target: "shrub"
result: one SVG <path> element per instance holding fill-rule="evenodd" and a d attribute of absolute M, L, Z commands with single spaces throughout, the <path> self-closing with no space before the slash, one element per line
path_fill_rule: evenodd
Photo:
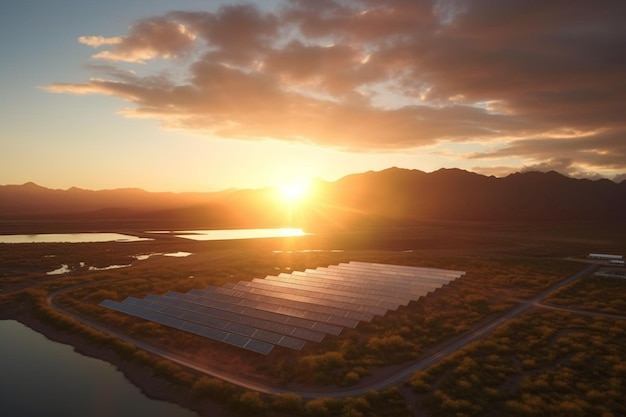
<path fill-rule="evenodd" d="M 250 391 L 246 391 L 237 398 L 232 400 L 231 407 L 238 413 L 245 416 L 260 416 L 266 414 L 268 406 L 258 392 Z"/>
<path fill-rule="evenodd" d="M 273 396 L 272 403 L 273 409 L 284 412 L 291 413 L 301 413 L 304 408 L 304 403 L 301 397 L 296 394 L 290 393 L 284 393 Z"/>

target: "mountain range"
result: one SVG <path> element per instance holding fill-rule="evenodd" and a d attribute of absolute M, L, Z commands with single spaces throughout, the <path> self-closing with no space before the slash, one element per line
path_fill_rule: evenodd
<path fill-rule="evenodd" d="M 296 226 L 314 229 L 395 226 L 423 220 L 466 221 L 583 221 L 604 220 L 626 222 L 626 181 L 616 183 L 606 179 L 594 180 L 570 178 L 553 171 L 516 173 L 502 178 L 481 175 L 458 169 L 442 169 L 429 173 L 417 170 L 391 168 L 381 171 L 349 175 L 333 182 L 315 180 L 311 185 L 311 196 L 305 201 L 290 205 L 280 200 L 275 189 L 236 190 L 208 193 L 156 193 L 135 189 L 123 189 L 94 191 L 75 188 L 64 190 L 50 189 L 32 183 L 0 186 L 0 220 L 68 220 L 148 221 L 168 227 L 273 227 Z"/>

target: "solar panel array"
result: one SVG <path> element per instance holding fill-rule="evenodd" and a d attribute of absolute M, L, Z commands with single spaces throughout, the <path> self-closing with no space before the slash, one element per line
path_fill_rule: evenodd
<path fill-rule="evenodd" d="M 326 335 L 339 335 L 344 328 L 354 328 L 362 321 L 369 322 L 376 316 L 383 316 L 389 311 L 425 296 L 465 274 L 461 271 L 359 262 L 352 262 L 274 276 L 228 284 L 221 287 L 210 286 L 201 290 L 194 289 L 184 293 L 170 291 L 162 295 L 149 294 L 142 299 L 130 297 L 121 302 L 106 299 L 99 304 L 107 308 L 262 354 L 269 354 L 276 345 L 300 351 L 307 342 L 321 342 Z"/>

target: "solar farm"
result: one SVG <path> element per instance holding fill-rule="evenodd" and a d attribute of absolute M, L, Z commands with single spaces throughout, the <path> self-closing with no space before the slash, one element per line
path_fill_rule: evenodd
<path fill-rule="evenodd" d="M 247 350 L 267 355 L 277 346 L 300 351 L 307 342 L 320 343 L 326 335 L 339 335 L 344 328 L 356 328 L 361 321 L 369 322 L 376 316 L 382 316 L 425 296 L 463 276 L 466 272 L 450 270 L 359 262 L 352 262 L 285 274 L 224 285 L 220 287 L 211 286 L 182 293 L 170 291 L 162 295 L 150 294 L 141 299 L 130 296 L 122 301 L 104 300 L 99 305 L 113 310 L 195 334 Z"/>

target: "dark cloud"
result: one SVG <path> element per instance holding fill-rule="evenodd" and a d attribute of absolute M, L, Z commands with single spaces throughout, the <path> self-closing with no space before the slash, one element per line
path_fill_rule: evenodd
<path fill-rule="evenodd" d="M 495 151 L 472 155 L 477 159 L 520 157 L 535 161 L 527 166 L 542 169 L 558 168 L 569 173 L 598 170 L 626 171 L 624 104 L 626 100 L 626 24 L 626 1 L 453 0 L 317 1 L 294 0 L 271 12 L 249 5 L 224 6 L 216 12 L 174 12 L 136 22 L 126 36 L 111 38 L 84 36 L 80 42 L 103 49 L 94 59 L 143 62 L 158 58 L 186 57 L 185 78 L 134 74 L 110 67 L 100 67 L 106 77 L 83 82 L 49 85 L 49 91 L 104 94 L 121 97 L 132 105 L 123 111 L 128 117 L 155 117 L 168 127 L 204 131 L 224 137 L 254 139 L 272 138 L 289 141 L 301 141 L 351 150 L 375 150 L 408 149 L 436 143 L 474 142 L 491 143 Z"/>

